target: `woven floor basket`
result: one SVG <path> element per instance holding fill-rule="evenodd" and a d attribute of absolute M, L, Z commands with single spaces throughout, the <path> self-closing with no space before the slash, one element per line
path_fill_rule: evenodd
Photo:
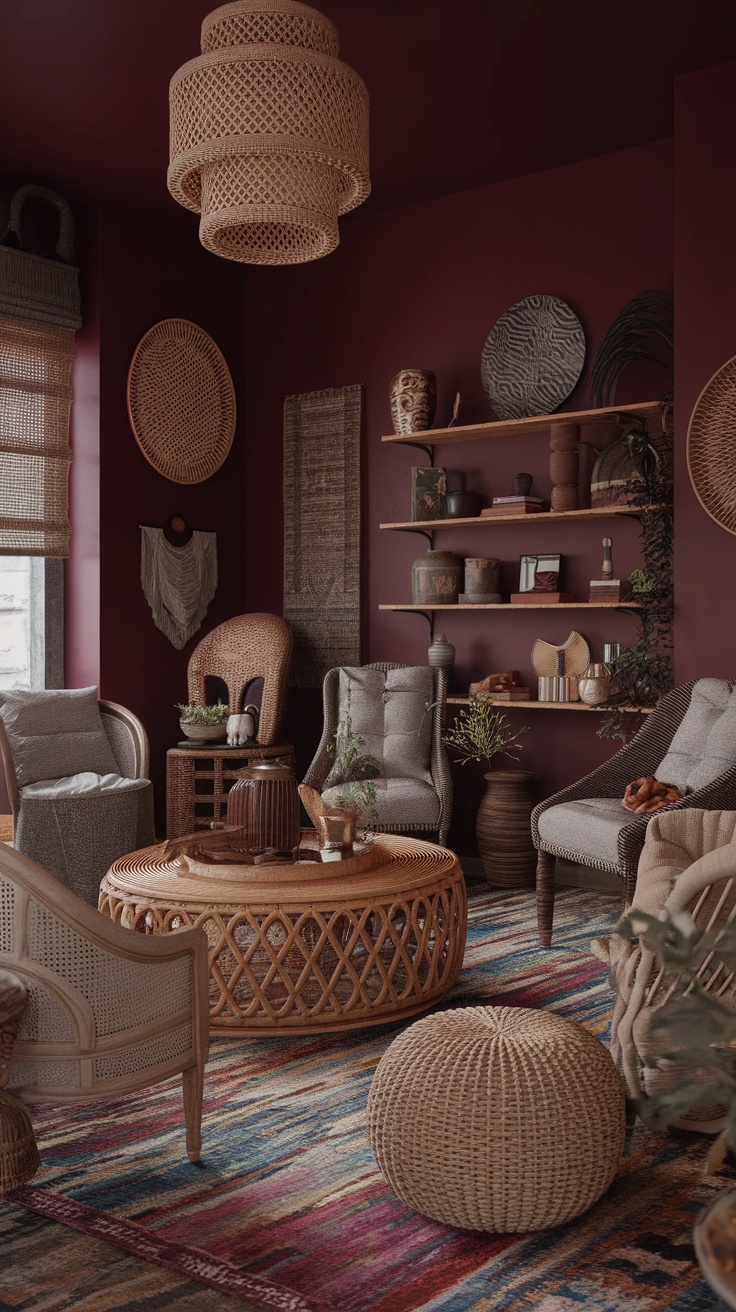
<path fill-rule="evenodd" d="M 181 484 L 200 483 L 213 475 L 223 463 L 231 448 L 235 429 L 236 407 L 234 388 L 227 365 L 218 347 L 203 329 L 185 319 L 167 319 L 156 324 L 143 336 L 134 353 L 129 370 L 127 388 L 128 413 L 135 438 L 144 456 L 157 471 L 171 481 Z"/>
<path fill-rule="evenodd" d="M 736 466 L 734 462 L 734 431 L 736 427 L 736 355 L 719 368 L 703 389 L 693 409 L 687 433 L 687 459 L 690 478 L 697 497 L 706 512 L 723 528 L 736 535 Z"/>
<path fill-rule="evenodd" d="M 471 1007 L 431 1015 L 415 1023 L 393 1041 L 378 1065 L 367 1102 L 370 1143 L 379 1167 L 398 1196 L 419 1213 L 449 1226 L 500 1233 L 533 1231 L 568 1221 L 590 1207 L 612 1183 L 623 1148 L 625 1128 L 625 1089 L 608 1052 L 595 1037 L 571 1020 L 550 1013 L 510 1007 Z"/>

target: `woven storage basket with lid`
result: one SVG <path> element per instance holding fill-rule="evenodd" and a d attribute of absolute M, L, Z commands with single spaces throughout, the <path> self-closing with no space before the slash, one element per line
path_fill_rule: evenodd
<path fill-rule="evenodd" d="M 573 1219 L 597 1200 L 613 1181 L 623 1148 L 625 1128 L 625 1093 L 608 1050 L 579 1024 L 551 1013 L 511 1007 L 470 1007 L 434 1014 L 414 1023 L 389 1046 L 375 1073 L 368 1101 L 369 1138 L 377 1163 L 398 1197 L 421 1214 L 453 1227 L 503 1233 L 537 1230 Z"/>
<path fill-rule="evenodd" d="M 200 483 L 213 475 L 223 463 L 232 445 L 236 419 L 235 393 L 227 365 L 218 347 L 201 327 L 185 319 L 167 319 L 155 324 L 143 337 L 136 348 L 130 364 L 127 387 L 128 413 L 135 438 L 144 456 L 157 471 L 172 482 L 183 484 Z"/>

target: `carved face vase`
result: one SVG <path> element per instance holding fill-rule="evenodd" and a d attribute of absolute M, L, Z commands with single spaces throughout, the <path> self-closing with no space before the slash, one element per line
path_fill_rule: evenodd
<path fill-rule="evenodd" d="M 432 372 L 419 369 L 406 369 L 400 371 L 392 380 L 390 393 L 392 420 L 396 434 L 405 434 L 429 429 L 434 419 L 436 406 L 436 378 Z"/>

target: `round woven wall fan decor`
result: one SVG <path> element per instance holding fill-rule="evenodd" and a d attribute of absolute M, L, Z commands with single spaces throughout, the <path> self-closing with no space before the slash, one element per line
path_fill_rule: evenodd
<path fill-rule="evenodd" d="M 736 534 L 736 470 L 734 466 L 734 438 L 736 434 L 736 355 L 718 369 L 703 389 L 694 406 L 689 423 L 687 437 L 687 461 L 690 478 L 697 497 L 707 514 L 729 533 Z"/>
<path fill-rule="evenodd" d="M 127 379 L 127 404 L 131 427 L 141 452 L 158 473 L 177 484 L 196 484 L 208 479 L 219 469 L 230 451 L 235 430 L 236 412 L 235 393 L 230 373 L 221 352 L 210 336 L 196 324 L 184 319 L 167 319 L 157 323 L 142 337 L 132 357 Z"/>

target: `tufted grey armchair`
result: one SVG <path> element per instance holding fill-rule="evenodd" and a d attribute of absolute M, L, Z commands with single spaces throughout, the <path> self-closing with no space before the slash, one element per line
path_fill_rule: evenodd
<path fill-rule="evenodd" d="M 338 667 L 327 672 L 323 686 L 324 722 L 321 741 L 303 782 L 320 791 L 330 802 L 332 789 L 324 790 L 334 761 L 327 751 L 341 717 L 350 713 L 353 730 L 366 740 L 366 751 L 377 758 L 382 771 L 376 779 L 378 815 L 374 827 L 385 832 L 435 834 L 439 843 L 445 845 L 452 811 L 452 782 L 449 764 L 443 741 L 448 677 L 444 670 L 390 663 L 375 663 L 357 667 Z"/>

